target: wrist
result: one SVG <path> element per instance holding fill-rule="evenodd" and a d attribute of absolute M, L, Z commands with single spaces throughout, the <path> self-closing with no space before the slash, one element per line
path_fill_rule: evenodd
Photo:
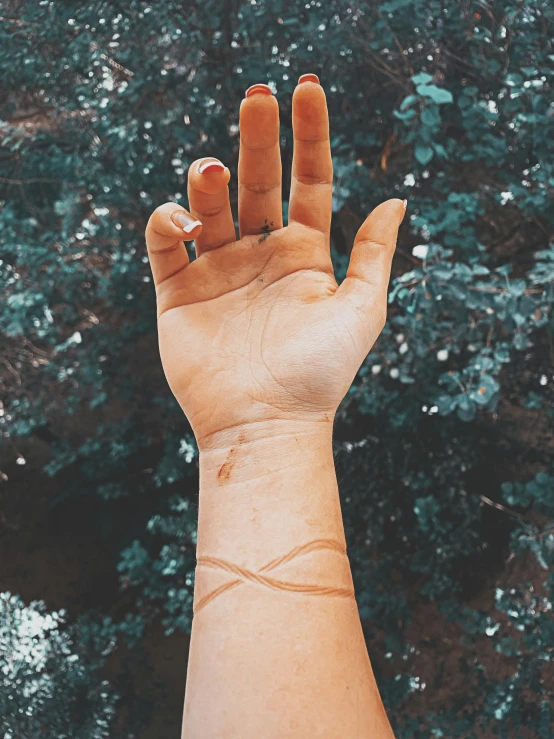
<path fill-rule="evenodd" d="M 198 563 L 195 588 L 195 614 L 199 613 L 215 598 L 220 598 L 220 607 L 236 607 L 234 589 L 255 599 L 279 592 L 291 594 L 328 594 L 348 598 L 353 598 L 353 588 L 346 548 L 332 449 L 332 419 L 324 422 L 266 422 L 228 430 L 213 437 L 211 446 L 204 444 L 200 457 L 200 494 L 197 557 Z"/>
<path fill-rule="evenodd" d="M 228 430 L 212 437 L 211 447 L 205 444 L 200 454 L 200 494 L 198 536 L 198 554 L 223 557 L 255 568 L 306 543 L 322 539 L 345 543 L 334 464 L 332 442 L 332 419 L 324 422 L 265 422 Z"/>
<path fill-rule="evenodd" d="M 328 416 L 321 420 L 297 421 L 275 419 L 234 426 L 211 434 L 198 440 L 200 473 L 200 489 L 226 487 L 246 483 L 255 479 L 279 476 L 286 468 L 306 465 L 314 467 L 332 455 L 332 442 L 333 418 Z"/>
<path fill-rule="evenodd" d="M 219 449 L 228 449 L 234 445 L 268 440 L 277 437 L 292 437 L 299 434 L 303 436 L 309 435 L 318 436 L 324 436 L 332 433 L 334 414 L 327 412 L 327 413 L 303 419 L 293 418 L 272 418 L 239 423 L 208 433 L 196 437 L 198 449 L 200 453 L 215 451 Z"/>

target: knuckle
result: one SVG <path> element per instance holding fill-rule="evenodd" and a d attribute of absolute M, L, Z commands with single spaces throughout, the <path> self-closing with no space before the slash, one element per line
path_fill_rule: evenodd
<path fill-rule="evenodd" d="M 327 179 L 313 174 L 305 173 L 297 173 L 293 178 L 301 184 L 307 185 L 322 186 L 331 186 L 332 183 Z"/>
<path fill-rule="evenodd" d="M 365 238 L 358 241 L 357 246 L 367 247 L 373 250 L 387 250 L 390 248 L 390 244 L 389 244 L 384 241 L 376 239 L 369 238 Z"/>
<path fill-rule="evenodd" d="M 257 194 L 266 194 L 281 186 L 280 183 L 254 182 L 243 182 L 243 187 L 250 192 Z"/>
<path fill-rule="evenodd" d="M 205 218 L 216 217 L 220 215 L 223 212 L 224 206 L 222 203 L 221 205 L 215 206 L 211 208 L 197 208 L 195 212 L 198 216 Z"/>

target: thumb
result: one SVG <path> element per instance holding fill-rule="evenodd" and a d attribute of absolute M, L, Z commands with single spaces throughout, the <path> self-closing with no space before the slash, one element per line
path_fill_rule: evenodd
<path fill-rule="evenodd" d="M 336 298 L 354 309 L 358 316 L 364 318 L 373 343 L 383 328 L 386 320 L 387 296 L 392 260 L 396 245 L 398 230 L 406 211 L 406 202 L 399 199 L 391 199 L 377 206 L 366 219 L 358 231 L 354 243 L 346 276 L 336 293 Z"/>

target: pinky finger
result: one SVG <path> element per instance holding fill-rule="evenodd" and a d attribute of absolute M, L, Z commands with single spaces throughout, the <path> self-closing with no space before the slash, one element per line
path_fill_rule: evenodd
<path fill-rule="evenodd" d="M 202 223 L 178 204 L 169 202 L 158 207 L 151 216 L 147 225 L 145 235 L 151 269 L 156 287 L 182 272 L 190 262 L 183 242 L 193 240 L 201 233 Z"/>

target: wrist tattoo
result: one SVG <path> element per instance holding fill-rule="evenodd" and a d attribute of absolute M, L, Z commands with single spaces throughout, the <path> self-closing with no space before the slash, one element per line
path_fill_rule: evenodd
<path fill-rule="evenodd" d="M 353 588 L 328 585 L 289 582 L 269 576 L 267 573 L 298 557 L 320 549 L 335 550 L 346 557 L 346 547 L 339 542 L 329 539 L 320 539 L 295 548 L 287 554 L 273 560 L 255 572 L 220 558 L 202 556 L 197 558 L 197 566 L 216 569 L 231 573 L 235 577 L 207 594 L 194 605 L 194 611 L 195 615 L 219 595 L 244 583 L 248 582 L 277 591 L 286 591 L 299 593 L 307 595 L 324 595 L 348 598 L 354 598 L 355 596 Z"/>

